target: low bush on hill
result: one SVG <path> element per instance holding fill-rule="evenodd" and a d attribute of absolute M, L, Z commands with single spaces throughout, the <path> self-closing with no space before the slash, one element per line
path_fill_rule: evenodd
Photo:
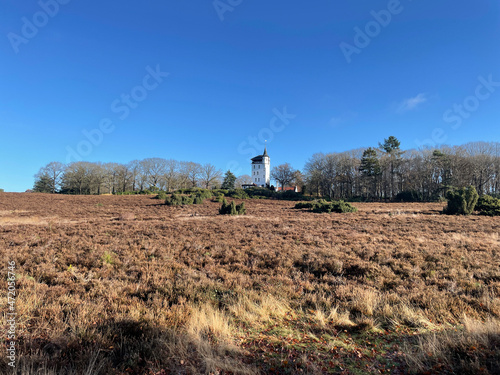
<path fill-rule="evenodd" d="M 275 194 L 276 193 L 272 190 L 267 188 L 263 188 L 254 187 L 246 189 L 245 188 L 245 192 L 252 198 L 260 197 L 273 198 Z M 258 198 L 261 199 L 263 198 Z"/>
<path fill-rule="evenodd" d="M 205 199 L 209 199 L 213 197 L 213 193 L 211 190 L 205 189 L 201 189 L 193 194 L 195 194 L 195 196 L 199 197 L 204 200 Z"/>
<path fill-rule="evenodd" d="M 227 189 L 215 189 L 211 190 L 212 194 L 215 195 L 220 195 L 220 194 L 224 195 L 228 194 L 229 190 Z"/>
<path fill-rule="evenodd" d="M 160 191 L 154 198 L 154 199 L 158 199 L 163 200 L 167 199 L 168 196 L 166 192 L 164 191 Z"/>
<path fill-rule="evenodd" d="M 199 204 L 203 204 L 204 200 L 205 200 L 206 194 L 200 193 L 189 195 L 181 195 L 176 193 L 172 193 L 170 196 L 165 199 L 165 204 L 169 206 L 186 205 Z"/>
<path fill-rule="evenodd" d="M 229 205 L 227 202 L 224 197 L 222 204 L 222 205 L 219 211 L 219 214 L 224 215 L 244 215 L 246 212 L 246 210 L 244 202 L 238 205 L 236 205 L 234 199 Z"/>
<path fill-rule="evenodd" d="M 155 193 L 147 189 L 145 190 L 129 191 L 117 192 L 113 194 L 115 195 L 150 195 Z"/>
<path fill-rule="evenodd" d="M 196 195 L 194 198 L 193 204 L 203 204 L 204 200 L 202 196 L 200 195 Z"/>
<path fill-rule="evenodd" d="M 297 201 L 303 201 L 307 199 L 305 196 L 300 193 L 299 193 L 292 191 L 285 191 L 283 192 L 276 192 L 274 196 L 274 198 L 279 199 L 277 200 Z"/>
<path fill-rule="evenodd" d="M 248 199 L 251 197 L 242 189 L 236 189 L 232 190 L 229 190 L 227 194 L 224 195 L 235 199 Z"/>
<path fill-rule="evenodd" d="M 468 215 L 472 214 L 477 203 L 479 196 L 474 186 L 468 186 L 470 187 L 449 191 L 446 197 L 448 201 L 447 207 L 443 211 L 444 214 L 453 215 Z"/>
<path fill-rule="evenodd" d="M 495 216 L 500 216 L 500 199 L 487 195 L 486 195 L 479 197 L 475 209 L 478 213 L 482 215 Z"/>
<path fill-rule="evenodd" d="M 212 198 L 212 200 L 213 202 L 217 202 L 222 203 L 224 198 L 224 194 L 222 193 L 216 193 Z"/>
<path fill-rule="evenodd" d="M 315 198 L 303 196 L 303 194 L 292 191 L 288 191 L 280 192 L 265 188 L 252 187 L 244 190 L 244 191 L 250 198 L 255 199 L 271 199 L 293 201 L 302 201 L 311 200 Z"/>
<path fill-rule="evenodd" d="M 318 200 L 308 202 L 300 202 L 295 205 L 295 209 L 301 209 L 306 208 L 316 213 L 342 213 L 357 212 L 357 208 L 346 202 L 342 201 L 334 201 Z"/>
<path fill-rule="evenodd" d="M 182 205 L 183 203 L 183 199 L 181 195 L 173 193 L 173 194 L 165 199 L 165 204 L 169 206 L 173 206 Z"/>

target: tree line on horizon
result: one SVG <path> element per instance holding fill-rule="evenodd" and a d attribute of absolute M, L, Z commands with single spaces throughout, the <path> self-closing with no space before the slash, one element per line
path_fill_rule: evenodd
<path fill-rule="evenodd" d="M 271 177 L 282 187 L 297 185 L 301 188 L 302 193 L 335 199 L 352 200 L 387 200 L 428 201 L 439 200 L 455 187 L 474 186 L 479 194 L 500 195 L 500 142 L 472 142 L 459 146 L 443 146 L 418 150 L 402 150 L 398 139 L 391 135 L 376 147 L 363 148 L 337 153 L 316 153 L 307 161 L 302 172 L 294 169 L 287 163 L 272 168 Z M 196 187 L 208 189 L 221 187 L 223 183 L 223 173 L 210 163 L 203 164 L 159 158 L 148 158 L 143 160 L 136 160 L 126 164 L 108 163 L 74 162 L 66 165 L 58 162 L 50 162 L 36 174 L 33 191 L 40 192 L 71 194 L 116 194 L 143 191 L 171 191 Z M 248 174 L 235 178 L 234 187 L 238 188 L 252 181 Z"/>
<path fill-rule="evenodd" d="M 35 176 L 34 192 L 95 195 L 102 194 L 118 194 L 130 192 L 146 192 L 169 191 L 198 187 L 207 189 L 220 187 L 222 179 L 222 171 L 211 164 L 203 164 L 159 158 L 148 158 L 141 160 L 135 160 L 126 164 L 91 162 L 81 161 L 65 164 L 58 162 L 52 162 L 41 168 Z M 234 179 L 236 186 L 250 182 L 250 176 L 244 175 Z"/>
<path fill-rule="evenodd" d="M 434 201 L 446 197 L 447 193 L 455 188 L 474 186 L 479 194 L 499 195 L 500 191 L 500 142 L 472 142 L 458 146 L 443 146 L 418 150 L 401 150 L 399 141 L 391 135 L 376 147 L 352 150 L 347 152 L 323 154 L 319 153 L 312 156 L 305 164 L 304 173 L 308 192 L 335 199 L 347 199 L 359 198 L 377 200 Z"/>

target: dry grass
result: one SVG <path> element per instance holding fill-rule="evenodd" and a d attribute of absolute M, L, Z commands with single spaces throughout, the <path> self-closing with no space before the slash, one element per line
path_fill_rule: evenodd
<path fill-rule="evenodd" d="M 487 217 L 460 217 L 439 215 L 442 204 L 356 204 L 358 214 L 315 214 L 292 209 L 294 203 L 259 200 L 246 201 L 248 215 L 236 218 L 217 215 L 220 204 L 207 201 L 201 206 L 168 207 L 149 197 L 71 196 L 0 193 L 0 254 L 2 261 L 15 260 L 17 265 L 19 357 L 18 373 L 97 374 L 228 373 L 325 373 L 368 365 L 372 373 L 389 370 L 396 363 L 401 374 L 415 368 L 430 372 L 437 364 L 424 355 L 430 347 L 438 348 L 431 358 L 453 358 L 449 343 L 478 341 L 473 347 L 495 348 L 495 319 L 500 319 L 500 248 L 498 219 Z M 412 355 L 408 366 L 401 353 L 392 348 L 406 338 L 420 337 L 420 341 L 410 341 Z M 477 356 L 466 366 L 492 374 L 491 357 Z M 471 321 L 489 321 L 487 334 Z M 367 342 L 389 340 L 390 344 L 377 343 L 378 356 Z M 0 371 L 6 372 L 5 358 L 1 358 Z M 7 303 L 3 293 L 0 303 Z"/>
<path fill-rule="evenodd" d="M 129 212 L 123 212 L 125 213 L 121 213 L 118 219 L 119 220 L 123 221 L 127 221 L 134 220 L 135 219 L 135 215 L 133 213 Z"/>
<path fill-rule="evenodd" d="M 430 333 L 423 336 L 419 336 L 413 345 L 407 344 L 405 349 L 408 354 L 407 358 L 408 364 L 418 372 L 424 372 L 430 369 L 441 372 L 461 374 L 500 374 L 500 321 L 490 319 L 484 322 L 480 322 L 464 316 L 463 329 Z"/>

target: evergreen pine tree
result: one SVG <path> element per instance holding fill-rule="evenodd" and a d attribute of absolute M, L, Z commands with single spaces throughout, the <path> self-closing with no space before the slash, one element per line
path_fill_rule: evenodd
<path fill-rule="evenodd" d="M 232 190 L 235 189 L 235 185 L 236 177 L 229 169 L 225 174 L 223 182 L 221 186 L 221 190 L 222 189 Z"/>
<path fill-rule="evenodd" d="M 363 153 L 361 161 L 360 170 L 363 176 L 369 183 L 372 197 L 377 195 L 377 185 L 378 177 L 381 173 L 380 163 L 378 159 L 376 150 L 370 147 L 366 150 Z"/>
<path fill-rule="evenodd" d="M 398 139 L 393 136 L 388 137 L 390 138 L 384 139 L 384 144 L 379 144 L 380 148 L 389 156 L 390 164 L 390 176 L 391 180 L 390 185 L 390 195 L 391 199 L 394 198 L 396 189 L 395 184 L 395 178 L 396 170 L 399 166 L 401 162 L 401 158 L 402 152 L 400 148 L 400 143 Z"/>
<path fill-rule="evenodd" d="M 48 176 L 45 175 L 41 175 L 35 182 L 33 190 L 34 192 L 45 193 L 52 193 L 54 189 L 52 181 Z"/>

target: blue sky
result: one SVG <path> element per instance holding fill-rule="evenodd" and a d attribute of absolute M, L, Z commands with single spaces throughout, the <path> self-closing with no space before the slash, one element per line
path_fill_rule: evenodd
<path fill-rule="evenodd" d="M 432 144 L 461 144 L 471 141 L 500 141 L 498 122 L 500 110 L 500 3 L 492 0 L 448 0 L 332 1 L 292 2 L 283 0 L 137 1 L 106 2 L 71 0 L 4 0 L 0 14 L 0 187 L 8 191 L 23 191 L 31 187 L 37 169 L 52 161 L 68 162 L 75 159 L 119 163 L 153 156 L 214 164 L 225 171 L 228 167 L 240 174 L 249 174 L 249 158 L 261 153 L 266 138 L 272 165 L 288 162 L 299 170 L 315 152 L 337 152 L 374 145 L 391 135 L 398 137 L 404 150 Z"/>

